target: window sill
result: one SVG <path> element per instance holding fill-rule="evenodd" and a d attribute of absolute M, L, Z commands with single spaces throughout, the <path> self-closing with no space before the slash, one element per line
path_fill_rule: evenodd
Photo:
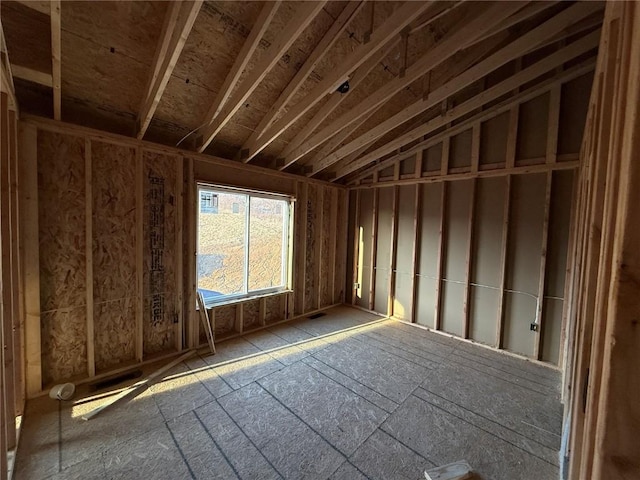
<path fill-rule="evenodd" d="M 290 289 L 284 289 L 273 292 L 262 293 L 249 296 L 245 296 L 238 298 L 233 298 L 216 302 L 207 302 L 205 305 L 207 309 L 218 308 L 218 307 L 241 304 L 257 300 L 264 298 L 282 295 L 294 292 Z"/>

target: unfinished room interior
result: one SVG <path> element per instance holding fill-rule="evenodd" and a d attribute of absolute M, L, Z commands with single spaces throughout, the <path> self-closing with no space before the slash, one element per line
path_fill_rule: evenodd
<path fill-rule="evenodd" d="M 616 1 L 2 1 L 0 7 L 0 285 L 0 480 L 194 479 L 475 480 L 640 480 L 640 3 Z"/>

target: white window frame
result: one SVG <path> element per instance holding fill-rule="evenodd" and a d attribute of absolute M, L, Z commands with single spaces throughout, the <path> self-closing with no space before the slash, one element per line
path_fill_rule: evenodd
<path fill-rule="evenodd" d="M 235 294 L 223 295 L 213 300 L 209 299 L 205 302 L 207 307 L 230 303 L 271 294 L 280 294 L 291 290 L 291 281 L 292 277 L 289 271 L 291 262 L 291 255 L 292 249 L 290 243 L 293 237 L 290 233 L 293 226 L 292 216 L 295 198 L 289 195 L 220 185 L 203 182 L 196 182 L 196 189 L 198 202 L 196 206 L 196 266 L 198 262 L 200 243 L 199 219 L 201 207 L 200 200 L 202 191 L 209 191 L 213 193 L 225 193 L 247 196 L 245 220 L 244 242 L 245 246 L 244 277 L 243 292 Z M 252 197 L 257 198 L 263 198 L 284 201 L 284 215 L 282 238 L 282 262 L 281 285 L 267 288 L 249 291 L 248 287 L 249 271 L 250 231 L 250 213 Z M 197 266 L 195 274 L 196 292 L 198 289 L 198 271 Z"/>

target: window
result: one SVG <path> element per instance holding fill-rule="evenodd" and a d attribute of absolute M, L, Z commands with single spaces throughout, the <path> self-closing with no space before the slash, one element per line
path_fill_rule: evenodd
<path fill-rule="evenodd" d="M 287 196 L 198 184 L 199 206 L 198 217 L 197 272 L 197 287 L 208 304 L 254 295 L 284 290 L 287 286 L 288 245 L 290 222 L 291 199 Z"/>

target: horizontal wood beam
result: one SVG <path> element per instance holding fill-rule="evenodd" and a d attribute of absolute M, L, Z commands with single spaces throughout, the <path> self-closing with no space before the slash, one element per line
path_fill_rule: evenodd
<path fill-rule="evenodd" d="M 343 147 L 325 160 L 324 165 L 329 166 L 350 154 L 365 144 L 381 137 L 410 119 L 436 105 L 462 89 L 503 65 L 523 55 L 530 49 L 532 44 L 538 43 L 560 31 L 568 25 L 583 17 L 591 14 L 602 6 L 595 4 L 580 4 L 573 5 L 538 27 L 532 30 L 456 77 L 456 78 L 430 93 L 427 98 L 413 104 L 375 127 Z"/>
<path fill-rule="evenodd" d="M 195 21 L 203 2 L 202 0 L 195 1 L 171 2 L 165 18 L 163 29 L 158 46 L 156 50 L 152 73 L 148 81 L 145 95 L 141 105 L 136 124 L 137 128 L 136 136 L 139 140 L 144 136 L 158 105 Z"/>
<path fill-rule="evenodd" d="M 281 30 L 276 38 L 235 92 L 233 96 L 227 101 L 221 111 L 215 118 L 209 119 L 209 123 L 200 130 L 202 141 L 197 150 L 202 153 L 215 137 L 230 120 L 245 102 L 262 81 L 267 74 L 277 63 L 289 48 L 323 8 L 326 1 L 303 2 L 287 25 Z"/>
<path fill-rule="evenodd" d="M 337 179 L 342 177 L 367 165 L 373 161 L 423 136 L 428 134 L 454 120 L 475 110 L 518 87 L 559 66 L 568 61 L 597 47 L 600 32 L 597 31 L 586 36 L 541 60 L 529 67 L 481 93 L 464 103 L 451 109 L 444 115 L 410 131 L 360 158 L 337 173 Z"/>
<path fill-rule="evenodd" d="M 249 152 L 254 151 L 260 137 L 268 128 L 272 126 L 278 116 L 306 80 L 313 70 L 340 37 L 350 22 L 364 6 L 365 1 L 354 1 L 348 3 L 338 17 L 324 35 L 320 41 L 315 47 L 302 66 L 263 118 L 252 134 L 242 147 L 239 157 L 243 157 L 243 152 Z M 250 160 L 242 158 L 245 162 Z"/>
<path fill-rule="evenodd" d="M 51 12 L 51 2 L 44 0 L 16 0 L 16 2 L 24 6 L 44 14 L 49 16 Z"/>
<path fill-rule="evenodd" d="M 381 48 L 395 37 L 414 20 L 430 8 L 435 8 L 434 2 L 412 2 L 408 1 L 400 7 L 372 34 L 369 42 L 361 44 L 350 55 L 340 62 L 340 66 L 328 75 L 299 102 L 290 108 L 285 115 L 272 125 L 262 136 L 254 149 L 247 153 L 247 160 L 251 159 L 261 151 L 328 94 L 335 94 L 337 88 L 350 78 L 351 74 L 361 65 L 378 52 Z"/>
<path fill-rule="evenodd" d="M 560 170 L 570 170 L 577 169 L 580 163 L 578 159 L 551 164 L 542 163 L 533 165 L 524 165 L 508 168 L 503 167 L 483 170 L 476 172 L 469 171 L 457 173 L 441 173 L 427 177 L 415 178 L 410 178 L 386 181 L 378 181 L 371 183 L 361 183 L 355 185 L 349 188 L 353 190 L 358 190 L 396 186 L 446 182 L 461 180 L 467 180 L 477 178 L 489 178 L 502 176 L 539 173 L 543 173 Z"/>
<path fill-rule="evenodd" d="M 11 70 L 13 77 L 35 83 L 52 88 L 53 86 L 53 77 L 51 73 L 41 72 L 27 67 L 19 66 L 21 65 L 11 64 Z"/>

